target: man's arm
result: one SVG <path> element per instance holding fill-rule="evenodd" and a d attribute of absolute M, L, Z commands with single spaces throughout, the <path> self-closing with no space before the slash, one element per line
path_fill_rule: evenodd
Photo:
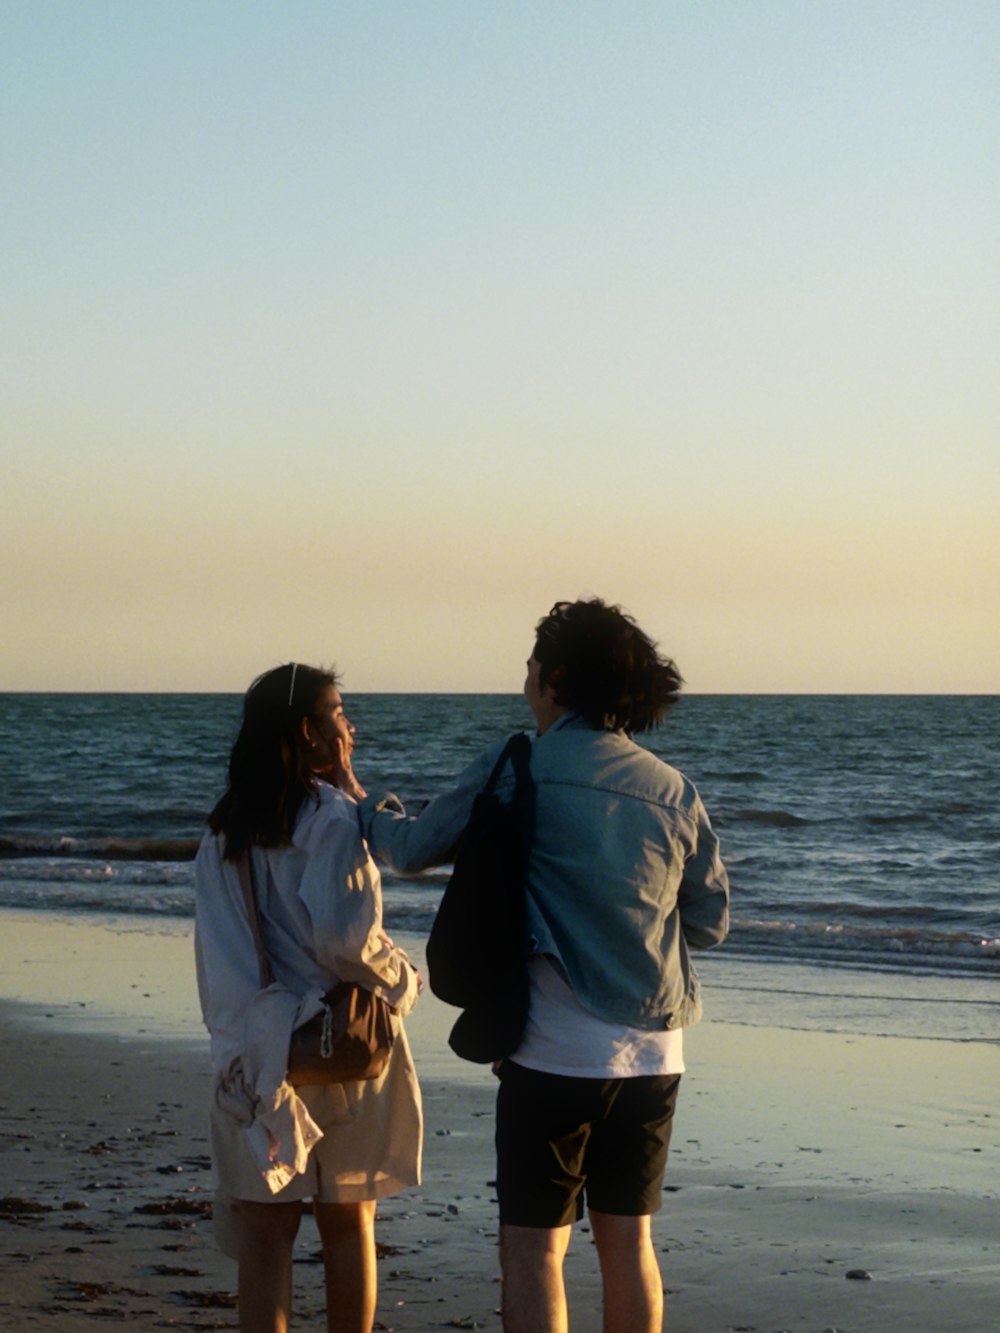
<path fill-rule="evenodd" d="M 475 798 L 486 784 L 505 741 L 499 741 L 479 756 L 460 774 L 451 790 L 431 801 L 418 816 L 408 817 L 398 799 L 392 793 L 380 798 L 369 796 L 359 802 L 358 806 L 362 829 L 373 853 L 399 873 L 412 873 L 451 861 L 459 840 L 467 825 Z"/>
<path fill-rule="evenodd" d="M 683 934 L 690 949 L 709 949 L 725 941 L 729 928 L 729 885 L 728 876 L 720 855 L 719 842 L 699 797 L 692 812 L 696 827 L 696 839 L 693 852 L 685 863 L 682 881 L 678 894 L 678 906 Z"/>

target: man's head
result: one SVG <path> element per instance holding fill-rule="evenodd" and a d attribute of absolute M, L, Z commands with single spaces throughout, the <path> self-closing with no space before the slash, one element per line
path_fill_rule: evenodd
<path fill-rule="evenodd" d="M 674 663 L 658 654 L 656 645 L 619 606 L 609 606 L 597 598 L 557 603 L 537 625 L 533 657 L 539 665 L 537 683 L 560 709 L 582 713 L 595 727 L 637 732 L 655 727 L 678 698 L 683 681 Z"/>

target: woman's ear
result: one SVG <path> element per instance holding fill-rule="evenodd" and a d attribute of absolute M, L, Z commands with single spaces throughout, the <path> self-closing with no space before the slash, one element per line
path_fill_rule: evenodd
<path fill-rule="evenodd" d="M 311 719 L 307 717 L 303 717 L 299 725 L 298 734 L 298 738 L 302 748 L 309 750 L 316 747 L 316 740 L 315 729 Z"/>

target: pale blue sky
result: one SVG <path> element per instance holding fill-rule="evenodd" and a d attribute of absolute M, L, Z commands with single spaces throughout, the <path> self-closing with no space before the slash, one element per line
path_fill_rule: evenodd
<path fill-rule="evenodd" d="M 991 690 L 1000 688 L 997 402 L 997 60 L 1000 13 L 995 3 L 777 0 L 628 2 L 237 3 L 233 0 L 6 0 L 0 8 L 0 114 L 2 125 L 0 416 L 6 464 L 0 593 L 7 634 L 0 688 L 241 689 L 258 670 L 289 657 L 338 663 L 350 689 L 518 689 L 534 622 L 553 600 L 591 591 L 623 603 L 674 653 L 693 690 Z"/>

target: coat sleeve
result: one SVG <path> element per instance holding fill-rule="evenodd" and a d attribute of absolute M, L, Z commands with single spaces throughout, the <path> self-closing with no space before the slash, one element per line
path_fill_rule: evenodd
<path fill-rule="evenodd" d="M 242 1041 L 243 1018 L 246 1008 L 260 987 L 259 962 L 236 868 L 222 859 L 219 839 L 206 835 L 199 848 L 194 865 L 196 911 L 195 944 L 198 989 L 203 1019 L 208 1029 L 237 1049 Z"/>
<path fill-rule="evenodd" d="M 383 928 L 381 879 L 360 832 L 355 805 L 345 797 L 334 809 L 332 818 L 322 820 L 310 839 L 307 861 L 298 894 L 311 919 L 314 952 L 319 965 L 339 978 L 377 990 L 404 1015 L 415 1005 L 419 986 L 418 973 L 405 952 L 393 943 Z"/>
<path fill-rule="evenodd" d="M 695 828 L 695 838 L 693 848 L 685 863 L 678 898 L 678 906 L 684 938 L 691 949 L 709 949 L 725 941 L 729 928 L 729 887 L 728 876 L 720 855 L 719 843 L 701 799 L 696 794 L 692 812 Z"/>

